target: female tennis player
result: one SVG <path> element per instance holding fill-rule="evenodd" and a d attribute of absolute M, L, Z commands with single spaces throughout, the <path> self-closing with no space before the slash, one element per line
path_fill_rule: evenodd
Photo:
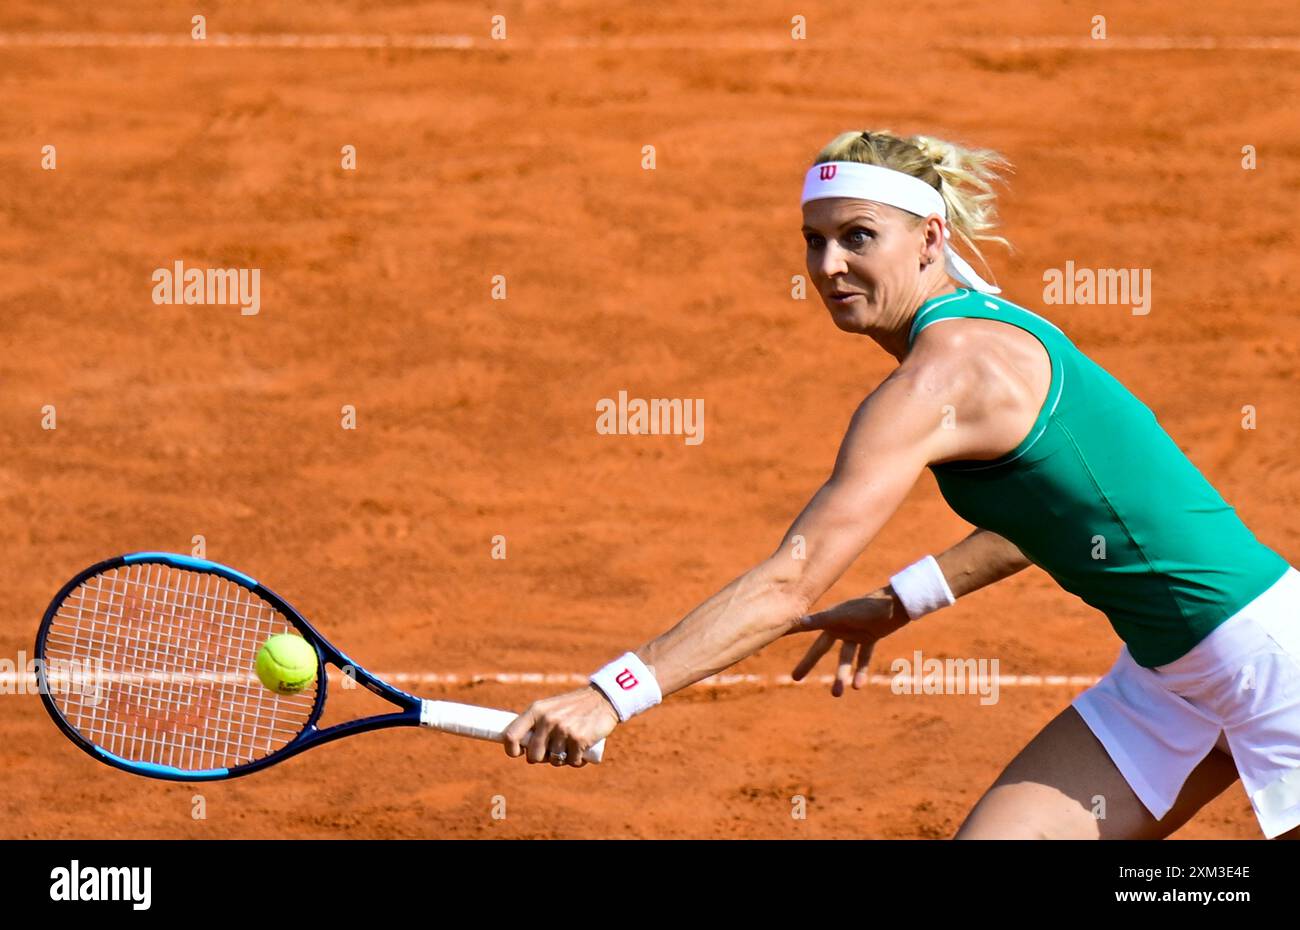
<path fill-rule="evenodd" d="M 507 728 L 506 752 L 516 758 L 528 730 L 527 761 L 581 766 L 581 751 L 671 693 L 727 668 L 786 634 L 820 631 L 793 675 L 800 680 L 839 642 L 835 695 L 866 683 L 872 649 L 880 637 L 1034 563 L 1066 589 L 1105 614 L 1124 646 L 1103 680 L 1077 697 L 1017 755 L 971 811 L 956 838 L 1160 838 L 1169 835 L 1240 776 L 1266 837 L 1300 838 L 1300 572 L 1253 535 L 1159 425 L 1153 413 L 1047 320 L 1000 297 L 952 247 L 957 238 L 979 257 L 976 240 L 996 240 L 993 182 L 1006 162 L 993 151 L 965 149 L 935 138 L 867 131 L 842 134 L 821 151 L 805 178 L 802 201 L 808 272 L 838 328 L 873 339 L 900 363 L 855 411 L 829 478 L 790 527 L 776 552 L 697 607 L 673 628 L 594 673 L 589 686 L 534 703 Z M 931 469 L 947 503 L 978 529 L 954 547 L 902 569 L 877 591 L 810 616 L 809 610 L 875 537 L 925 468 Z"/>

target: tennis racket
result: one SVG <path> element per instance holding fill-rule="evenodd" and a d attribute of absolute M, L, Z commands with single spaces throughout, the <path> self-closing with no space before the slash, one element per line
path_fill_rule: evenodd
<path fill-rule="evenodd" d="M 390 727 L 419 726 L 498 743 L 516 713 L 411 695 L 375 677 L 331 644 L 282 598 L 245 574 L 211 561 L 170 553 L 144 552 L 115 557 L 87 568 L 64 585 L 46 611 L 36 640 L 37 680 L 44 706 L 65 735 L 94 758 L 134 774 L 179 781 L 206 781 L 244 776 L 316 746 L 353 734 Z M 255 675 L 255 656 L 268 637 L 284 633 L 299 634 L 314 648 L 319 665 L 316 680 L 300 693 L 284 694 L 267 689 Z M 327 662 L 399 710 L 319 728 L 328 689 Z M 583 753 L 589 762 L 602 760 L 604 739 Z"/>

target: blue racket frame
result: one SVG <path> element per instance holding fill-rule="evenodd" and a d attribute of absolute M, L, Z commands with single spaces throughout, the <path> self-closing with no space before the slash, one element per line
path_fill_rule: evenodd
<path fill-rule="evenodd" d="M 185 555 L 148 551 L 113 557 L 84 569 L 62 587 L 45 612 L 35 643 L 38 688 L 46 709 L 65 736 L 95 759 L 133 774 L 173 781 L 195 782 L 228 779 L 250 774 L 289 758 L 309 748 L 353 734 L 387 728 L 420 725 L 421 698 L 401 690 L 376 677 L 331 644 L 289 603 L 253 578 L 225 565 Z M 264 599 L 283 615 L 316 650 L 320 671 L 315 702 L 307 724 L 292 741 L 262 758 L 232 767 L 194 770 L 128 760 L 106 750 L 85 738 L 69 723 L 53 699 L 45 672 L 45 641 L 59 607 L 72 591 L 94 575 L 129 565 L 150 563 L 217 575 L 244 588 Z M 317 726 L 325 706 L 328 687 L 325 667 L 328 662 L 348 674 L 370 691 L 400 707 L 399 711 L 339 723 L 322 730 Z"/>

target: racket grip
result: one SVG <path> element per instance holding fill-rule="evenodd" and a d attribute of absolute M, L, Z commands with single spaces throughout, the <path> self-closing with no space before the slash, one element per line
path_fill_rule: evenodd
<path fill-rule="evenodd" d="M 426 699 L 422 701 L 420 723 L 436 730 L 482 740 L 501 743 L 505 728 L 519 716 L 513 712 L 454 702 Z M 583 752 L 583 757 L 589 762 L 598 764 L 602 760 L 605 743 L 604 738 Z M 527 736 L 522 743 L 526 746 L 528 742 Z"/>

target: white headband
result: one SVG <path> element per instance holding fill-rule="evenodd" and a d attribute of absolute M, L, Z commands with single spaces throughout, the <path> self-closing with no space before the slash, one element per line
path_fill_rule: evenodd
<path fill-rule="evenodd" d="M 806 174 L 800 206 L 812 200 L 845 197 L 872 201 L 892 206 L 923 217 L 936 213 L 944 219 L 944 252 L 949 274 L 978 292 L 1000 294 L 1000 288 L 985 282 L 964 259 L 956 253 L 947 234 L 947 210 L 945 201 L 938 191 L 927 183 L 913 176 L 885 167 L 852 162 L 837 161 L 814 165 Z"/>

